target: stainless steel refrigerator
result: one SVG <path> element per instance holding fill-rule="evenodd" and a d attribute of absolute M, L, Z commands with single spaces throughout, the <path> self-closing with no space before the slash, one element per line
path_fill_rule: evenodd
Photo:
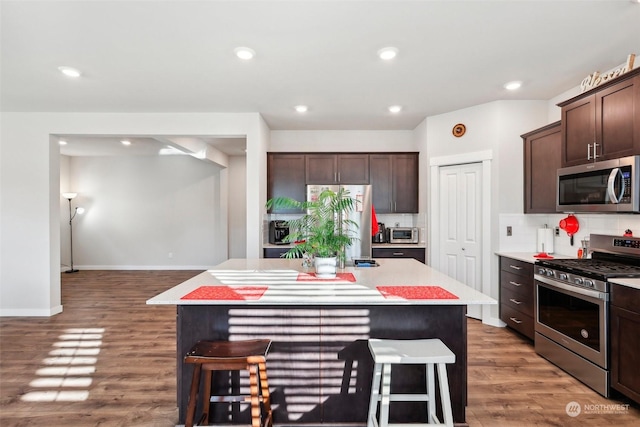
<path fill-rule="evenodd" d="M 349 192 L 349 196 L 356 200 L 356 207 L 354 211 L 347 214 L 343 217 L 351 220 L 358 224 L 357 233 L 357 240 L 350 246 L 346 250 L 346 265 L 352 265 L 355 259 L 371 259 L 372 237 L 372 197 L 370 185 L 331 185 L 317 184 L 315 185 L 307 185 L 307 200 L 314 200 L 323 191 L 327 188 L 337 193 L 342 187 Z"/>

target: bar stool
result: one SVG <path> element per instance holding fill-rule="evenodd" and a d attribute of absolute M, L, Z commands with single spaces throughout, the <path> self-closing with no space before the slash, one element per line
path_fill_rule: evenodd
<path fill-rule="evenodd" d="M 455 354 L 439 339 L 394 340 L 380 339 L 369 339 L 368 343 L 374 362 L 374 369 L 367 425 L 371 427 L 391 427 L 395 425 L 388 422 L 390 402 L 397 401 L 411 402 L 422 401 L 427 401 L 427 423 L 413 424 L 424 426 L 442 425 L 436 416 L 434 366 L 437 365 L 444 425 L 453 427 L 453 421 L 446 364 L 455 363 Z M 392 364 L 426 364 L 426 372 L 427 394 L 414 393 L 408 394 L 394 394 L 390 393 L 391 375 L 391 368 Z M 380 403 L 379 420 L 376 416 L 378 404 Z M 405 423 L 401 426 L 413 425 Z"/>
<path fill-rule="evenodd" d="M 251 411 L 252 427 L 272 427 L 272 414 L 266 368 L 266 356 L 272 341 L 264 338 L 255 340 L 233 341 L 198 341 L 184 357 L 184 363 L 195 364 L 193 374 L 185 422 L 185 427 L 193 427 L 201 374 L 204 370 L 204 387 L 203 410 L 198 425 L 208 425 L 209 419 L 210 403 L 237 402 L 251 402 Z M 213 371 L 242 371 L 249 370 L 250 395 L 211 395 L 211 383 Z M 262 414 L 260 402 L 263 404 L 265 415 L 264 423 L 262 423 Z"/>

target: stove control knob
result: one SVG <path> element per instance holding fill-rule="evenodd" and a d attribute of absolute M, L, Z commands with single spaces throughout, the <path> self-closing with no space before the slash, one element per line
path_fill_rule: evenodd
<path fill-rule="evenodd" d="M 566 273 L 560 273 L 559 275 L 559 279 L 567 281 L 568 279 L 568 277 Z"/>
<path fill-rule="evenodd" d="M 552 277 L 554 276 L 554 274 L 553 270 L 549 269 L 546 270 L 546 275 Z"/>
<path fill-rule="evenodd" d="M 594 286 L 594 282 L 592 280 L 586 279 L 584 281 L 584 285 L 587 287 L 593 288 Z"/>
<path fill-rule="evenodd" d="M 574 280 L 575 284 L 579 285 L 583 285 L 583 279 L 581 278 L 575 278 Z"/>
<path fill-rule="evenodd" d="M 538 273 L 538 274 L 542 275 L 546 275 L 545 274 L 546 269 L 544 268 L 539 268 Z"/>

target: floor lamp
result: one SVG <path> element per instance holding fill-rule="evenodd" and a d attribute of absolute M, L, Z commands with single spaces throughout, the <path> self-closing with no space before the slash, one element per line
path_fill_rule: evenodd
<path fill-rule="evenodd" d="M 84 209 L 80 207 L 76 207 L 75 210 L 72 210 L 71 202 L 73 198 L 77 197 L 77 193 L 62 193 L 63 197 L 67 199 L 69 203 L 69 219 L 70 241 L 70 269 L 64 272 L 67 273 L 74 273 L 80 270 L 74 269 L 73 258 L 73 239 L 72 222 L 76 215 L 84 213 Z"/>

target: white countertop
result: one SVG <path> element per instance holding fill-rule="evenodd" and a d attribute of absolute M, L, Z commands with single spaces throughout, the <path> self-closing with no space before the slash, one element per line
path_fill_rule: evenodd
<path fill-rule="evenodd" d="M 635 279 L 633 278 L 613 278 L 609 280 L 609 282 L 617 284 L 622 285 L 640 290 L 640 278 Z"/>
<path fill-rule="evenodd" d="M 496 252 L 496 255 L 510 258 L 534 264 L 538 259 L 550 259 L 548 258 L 536 258 L 537 252 Z M 548 254 L 555 259 L 567 259 L 576 258 L 575 256 L 571 256 L 559 254 L 553 253 L 555 254 Z"/>
<path fill-rule="evenodd" d="M 424 264 L 412 259 L 378 259 L 379 267 L 348 267 L 339 272 L 353 273 L 356 282 L 342 281 L 297 281 L 298 274 L 313 271 L 303 269 L 299 259 L 231 259 L 180 284 L 148 300 L 146 304 L 155 305 L 336 305 L 467 305 L 497 304 L 496 300 L 479 292 Z M 234 288 L 257 286 L 268 287 L 259 299 L 222 300 L 194 299 L 184 300 L 180 298 L 202 286 L 216 286 Z M 455 295 L 459 299 L 420 299 L 386 298 L 375 288 L 379 286 L 437 286 Z"/>

